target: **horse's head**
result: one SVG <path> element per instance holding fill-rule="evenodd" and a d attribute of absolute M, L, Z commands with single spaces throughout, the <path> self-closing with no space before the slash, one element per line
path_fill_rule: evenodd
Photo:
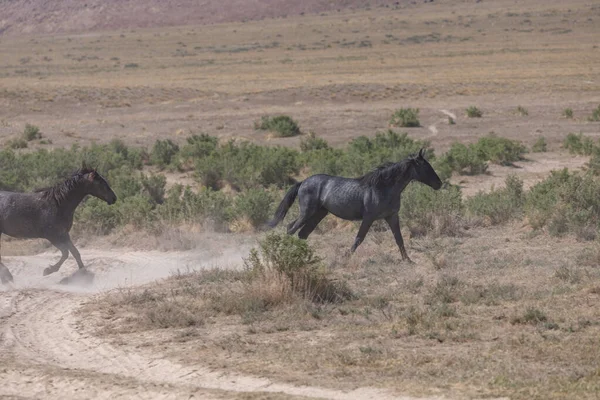
<path fill-rule="evenodd" d="M 84 180 L 88 194 L 89 194 L 107 202 L 110 205 L 114 204 L 117 200 L 117 196 L 110 187 L 106 180 L 95 170 L 86 171 L 83 175 Z"/>
<path fill-rule="evenodd" d="M 421 149 L 417 155 L 412 157 L 412 161 L 414 166 L 414 179 L 420 182 L 429 186 L 435 190 L 439 190 L 442 186 L 442 182 L 438 175 L 428 161 L 424 158 L 425 149 Z"/>

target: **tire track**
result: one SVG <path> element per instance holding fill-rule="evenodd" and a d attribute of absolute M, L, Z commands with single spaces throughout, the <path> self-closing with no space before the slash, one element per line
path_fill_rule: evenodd
<path fill-rule="evenodd" d="M 16 281 L 25 280 L 26 284 L 20 289 L 0 291 L 0 381 L 11 383 L 0 387 L 0 396 L 21 396 L 27 398 L 104 398 L 109 399 L 132 398 L 149 399 L 192 398 L 229 398 L 249 395 L 272 398 L 389 399 L 412 400 L 408 397 L 396 396 L 389 392 L 373 388 L 365 388 L 349 391 L 277 383 L 265 378 L 218 372 L 202 366 L 187 366 L 178 364 L 146 350 L 110 344 L 95 336 L 85 317 L 75 313 L 83 304 L 92 299 L 94 294 L 107 288 L 144 283 L 169 274 L 174 269 L 183 270 L 220 264 L 218 258 L 208 257 L 199 262 L 197 256 L 188 253 L 128 252 L 118 254 L 88 250 L 88 260 L 98 282 L 93 288 L 80 289 L 55 285 L 62 276 L 49 278 L 37 277 L 41 273 L 40 264 L 46 263 L 47 255 L 31 257 L 13 257 L 12 265 L 18 264 Z M 224 252 L 227 264 L 239 254 Z M 67 275 L 75 266 L 65 265 L 62 275 Z M 34 276 L 27 282 L 27 275 Z"/>

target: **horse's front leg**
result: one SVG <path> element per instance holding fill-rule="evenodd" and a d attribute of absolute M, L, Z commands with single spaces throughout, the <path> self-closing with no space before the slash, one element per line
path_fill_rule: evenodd
<path fill-rule="evenodd" d="M 51 243 L 61 251 L 61 257 L 59 261 L 55 264 L 48 267 L 44 269 L 43 273 L 44 277 L 58 271 L 69 255 L 69 247 L 70 239 L 61 238 L 61 240 L 51 240 Z"/>
<path fill-rule="evenodd" d="M 69 250 L 76 260 L 79 268 L 80 269 L 86 268 L 85 267 L 83 263 L 79 252 L 70 239 L 70 237 L 68 242 L 69 246 Z"/>
<path fill-rule="evenodd" d="M 407 261 L 410 263 L 414 263 L 409 257 L 406 251 L 400 228 L 399 219 L 398 215 L 395 214 L 385 219 L 390 227 L 393 233 L 395 240 L 400 251 L 402 256 L 403 260 Z"/>
<path fill-rule="evenodd" d="M 354 253 L 356 249 L 363 241 L 371 226 L 374 221 L 373 219 L 367 216 L 364 216 L 353 246 L 351 248 L 351 253 Z"/>

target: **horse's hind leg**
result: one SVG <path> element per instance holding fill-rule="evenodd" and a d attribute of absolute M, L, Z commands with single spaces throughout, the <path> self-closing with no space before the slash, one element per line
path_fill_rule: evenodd
<path fill-rule="evenodd" d="M 367 217 L 363 217 L 363 220 L 360 227 L 353 245 L 351 248 L 351 253 L 354 253 L 355 251 L 358 247 L 363 241 L 371 226 L 373 222 L 373 220 Z"/>
<path fill-rule="evenodd" d="M 61 257 L 59 261 L 55 264 L 48 267 L 44 269 L 43 273 L 44 277 L 58 271 L 64 262 L 68 258 L 69 252 L 69 247 L 70 239 L 68 242 L 63 239 L 59 241 L 52 240 L 51 243 L 61 251 Z"/>
<path fill-rule="evenodd" d="M 300 193 L 299 200 L 300 215 L 293 223 L 288 226 L 287 233 L 292 235 L 299 229 L 307 223 L 321 208 L 321 206 L 317 196 L 319 196 L 313 191 L 309 191 L 305 193 Z"/>
<path fill-rule="evenodd" d="M 0 256 L 0 282 L 3 284 L 8 283 L 13 281 L 13 277 L 12 275 L 6 266 L 2 263 L 1 258 L 1 253 Z M 0 242 L 0 249 L 1 247 L 1 240 Z M 1 239 L 1 233 L 0 235 L 0 241 Z"/>
<path fill-rule="evenodd" d="M 328 209 L 322 208 L 314 214 L 304 225 L 300 231 L 299 230 L 298 237 L 301 239 L 306 239 L 328 213 Z"/>

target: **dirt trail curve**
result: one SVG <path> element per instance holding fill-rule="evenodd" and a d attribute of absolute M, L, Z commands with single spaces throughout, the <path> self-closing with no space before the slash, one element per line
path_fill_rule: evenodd
<path fill-rule="evenodd" d="M 172 271 L 216 265 L 239 265 L 245 250 L 238 247 L 218 254 L 203 252 L 170 253 L 150 252 L 104 252 L 97 250 L 85 249 L 84 253 L 90 269 L 96 276 L 92 287 L 57 285 L 60 279 L 72 273 L 77 268 L 71 259 L 56 276 L 42 277 L 40 272 L 55 257 L 55 253 L 24 257 L 5 257 L 4 261 L 15 275 L 16 287 L 0 289 L 0 398 L 113 399 L 128 398 L 155 399 L 171 399 L 192 398 L 213 399 L 236 398 L 241 394 L 279 393 L 281 397 L 344 399 L 410 399 L 373 388 L 363 388 L 348 392 L 329 389 L 276 383 L 264 378 L 238 375 L 209 370 L 200 364 L 193 367 L 180 365 L 142 349 L 132 352 L 113 346 L 92 334 L 92 329 L 82 316 L 74 312 L 97 293 L 114 288 L 141 284 L 169 275 Z"/>

